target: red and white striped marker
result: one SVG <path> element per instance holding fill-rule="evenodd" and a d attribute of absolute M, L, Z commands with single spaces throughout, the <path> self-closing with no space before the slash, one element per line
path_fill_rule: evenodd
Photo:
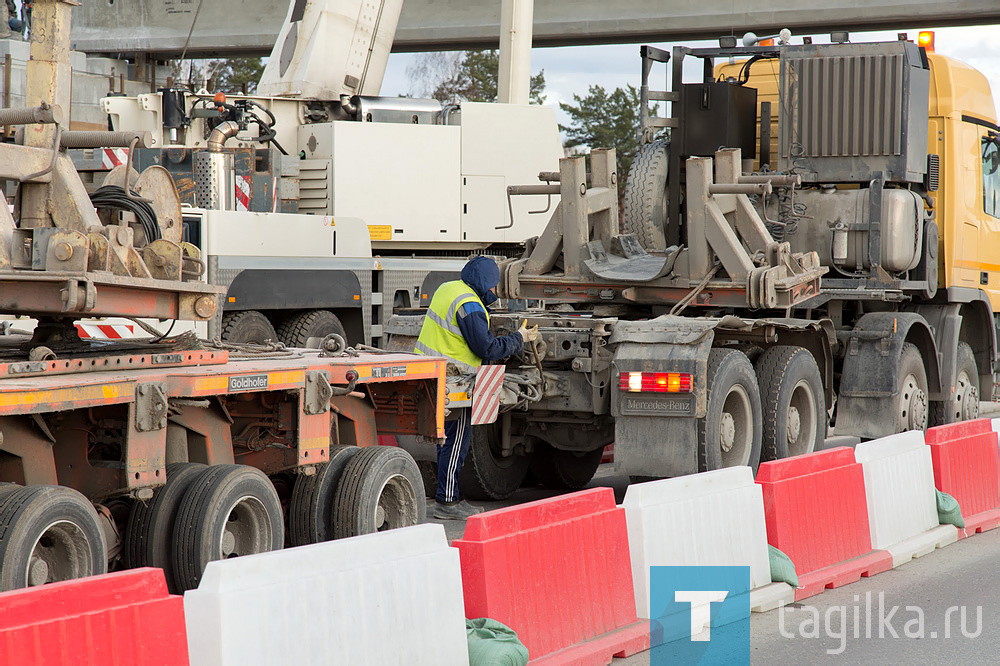
<path fill-rule="evenodd" d="M 126 163 L 128 159 L 128 149 L 118 148 L 105 148 L 100 150 L 100 155 L 103 166 L 109 170 L 115 167 Z"/>
<path fill-rule="evenodd" d="M 477 372 L 475 384 L 473 391 L 471 424 L 476 425 L 492 423 L 496 420 L 498 414 L 500 399 L 505 373 L 505 365 L 481 365 Z"/>
<path fill-rule="evenodd" d="M 252 188 L 252 176 L 248 175 L 237 175 L 236 179 L 236 188 L 235 192 L 236 200 L 236 209 L 239 211 L 249 211 Z"/>
<path fill-rule="evenodd" d="M 76 326 L 80 338 L 99 339 L 120 339 L 132 337 L 135 328 L 131 325 L 122 325 L 78 323 Z"/>

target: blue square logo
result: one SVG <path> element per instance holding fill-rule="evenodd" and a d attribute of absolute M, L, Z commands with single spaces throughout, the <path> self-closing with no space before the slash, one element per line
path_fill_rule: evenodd
<path fill-rule="evenodd" d="M 650 602 L 651 666 L 670 664 L 727 664 L 750 663 L 749 633 L 751 576 L 749 567 L 708 566 L 659 566 L 650 568 Z"/>

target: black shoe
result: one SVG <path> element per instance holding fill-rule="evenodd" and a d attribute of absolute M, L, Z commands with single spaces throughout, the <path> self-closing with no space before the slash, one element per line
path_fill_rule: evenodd
<path fill-rule="evenodd" d="M 450 503 L 444 503 L 437 501 L 432 514 L 434 518 L 444 520 L 464 520 L 473 515 L 481 513 L 485 510 L 480 507 L 476 507 L 463 500 Z"/>

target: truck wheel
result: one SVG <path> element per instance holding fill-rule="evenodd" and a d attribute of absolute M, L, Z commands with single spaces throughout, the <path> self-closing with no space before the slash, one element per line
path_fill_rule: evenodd
<path fill-rule="evenodd" d="M 533 451 L 530 457 L 530 470 L 545 488 L 577 490 L 585 487 L 591 480 L 599 467 L 603 454 L 603 447 L 594 451 L 584 452 L 561 450 L 543 443 Z"/>
<path fill-rule="evenodd" d="M 745 354 L 736 350 L 717 348 L 710 351 L 707 373 L 707 413 L 705 418 L 698 420 L 699 444 L 699 472 L 734 466 L 751 466 L 755 473 L 760 460 L 762 433 L 762 421 L 760 391 L 753 368 Z"/>
<path fill-rule="evenodd" d="M 895 413 L 896 423 L 895 432 L 926 429 L 928 418 L 928 387 L 925 370 L 919 349 L 911 343 L 904 343 L 897 371 L 897 383 L 898 389 Z"/>
<path fill-rule="evenodd" d="M 252 466 L 224 464 L 211 466 L 203 470 L 191 484 L 181 501 L 174 527 L 173 561 L 178 587 L 183 590 L 196 589 L 208 562 L 276 550 L 283 548 L 284 532 L 281 504 L 273 485 L 264 473 Z"/>
<path fill-rule="evenodd" d="M 506 499 L 519 488 L 527 473 L 529 465 L 529 457 L 521 455 L 502 456 L 500 437 L 501 433 L 499 424 L 472 426 L 471 440 L 469 451 L 459 475 L 459 491 L 464 498 L 480 501 L 499 500 Z"/>
<path fill-rule="evenodd" d="M 971 347 L 965 342 L 959 342 L 957 348 L 957 364 L 954 390 L 951 399 L 941 402 L 930 402 L 930 410 L 928 418 L 928 426 L 944 425 L 950 423 L 978 418 L 979 412 L 979 378 L 977 364 Z"/>
<path fill-rule="evenodd" d="M 420 471 L 411 455 L 400 447 L 376 446 L 364 447 L 348 461 L 336 490 L 334 502 L 334 538 L 344 538 L 415 525 L 424 522 L 426 515 L 426 503 Z"/>
<path fill-rule="evenodd" d="M 101 574 L 107 572 L 107 556 L 105 540 L 94 506 L 81 493 L 66 487 L 37 485 L 20 488 L 6 495 L 0 509 L 0 587 L 3 591 Z"/>
<path fill-rule="evenodd" d="M 295 482 L 288 514 L 290 539 L 293 546 L 297 546 L 328 541 L 334 538 L 333 521 L 334 498 L 338 485 L 348 461 L 362 449 L 355 446 L 335 446 L 330 448 L 329 461 L 317 466 L 315 475 L 298 475 Z"/>
<path fill-rule="evenodd" d="M 631 165 L 625 186 L 623 215 L 621 225 L 623 233 L 632 233 L 646 250 L 657 250 L 666 248 L 664 231 L 667 218 L 667 183 L 669 159 L 669 140 L 658 140 L 651 143 L 641 146 Z"/>
<path fill-rule="evenodd" d="M 223 317 L 220 336 L 223 341 L 237 344 L 246 343 L 264 344 L 269 341 L 277 341 L 278 337 L 270 321 L 261 313 L 257 311 L 242 311 L 238 312 L 225 313 Z"/>
<path fill-rule="evenodd" d="M 145 502 L 136 500 L 132 504 L 125 533 L 123 554 L 126 568 L 155 567 L 163 569 L 167 585 L 172 593 L 178 593 L 183 590 L 177 585 L 172 558 L 174 525 L 178 509 L 186 491 L 206 466 L 199 463 L 171 463 L 166 468 L 166 484 L 155 490 L 152 500 Z"/>
<path fill-rule="evenodd" d="M 826 435 L 826 412 L 822 380 L 817 363 L 811 353 L 802 347 L 781 345 L 769 348 L 761 354 L 755 366 L 761 395 L 763 414 L 763 434 L 761 450 L 761 461 L 769 461 L 812 452 L 823 443 Z"/>
<path fill-rule="evenodd" d="M 293 315 L 280 325 L 277 330 L 277 338 L 287 346 L 303 348 L 311 337 L 322 338 L 330 334 L 337 334 L 346 341 L 346 332 L 339 318 L 333 313 L 327 310 L 310 310 Z"/>

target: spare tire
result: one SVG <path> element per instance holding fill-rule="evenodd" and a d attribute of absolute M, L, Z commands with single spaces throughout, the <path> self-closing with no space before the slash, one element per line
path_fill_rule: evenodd
<path fill-rule="evenodd" d="M 667 183 L 669 159 L 669 140 L 661 139 L 640 147 L 629 170 L 624 192 L 624 207 L 621 225 L 622 233 L 633 234 L 646 250 L 661 250 L 666 248 L 665 231 L 668 214 Z"/>

